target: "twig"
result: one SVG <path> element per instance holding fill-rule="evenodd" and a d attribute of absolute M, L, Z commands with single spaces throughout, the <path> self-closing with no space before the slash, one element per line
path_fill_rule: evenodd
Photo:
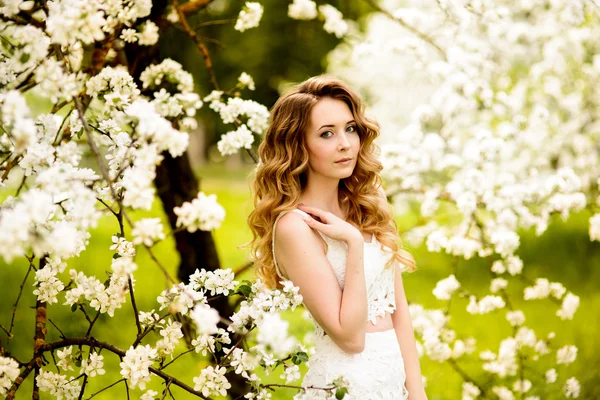
<path fill-rule="evenodd" d="M 170 386 L 172 382 L 170 379 L 166 381 L 166 386 L 162 393 L 162 395 L 161 400 L 164 400 L 166 397 L 167 393 L 170 393 Z"/>
<path fill-rule="evenodd" d="M 382 7 L 373 0 L 362 0 L 366 3 L 378 11 L 382 13 L 416 35 L 421 39 L 431 45 L 443 58 L 445 61 L 447 58 L 445 51 L 436 43 L 435 43 L 431 37 L 412 26 L 402 19 L 393 15 L 392 13 Z"/>
<path fill-rule="evenodd" d="M 132 280 L 131 281 L 131 276 L 128 276 L 128 283 L 130 294 L 133 309 L 137 330 L 138 337 L 142 332 L 142 330 L 140 322 L 134 294 Z"/>
<path fill-rule="evenodd" d="M 214 25 L 227 24 L 234 23 L 237 21 L 234 19 L 226 19 L 224 20 L 218 20 L 208 21 L 198 24 L 194 27 L 194 31 L 195 31 L 203 27 Z M 184 6 L 179 7 L 183 9 Z"/>
<path fill-rule="evenodd" d="M 486 392 L 484 388 L 473 380 L 465 371 L 460 368 L 454 359 L 451 358 L 446 361 L 451 365 L 451 366 L 466 382 L 470 382 L 476 386 L 480 390 L 482 397 L 485 397 L 485 392 Z"/>
<path fill-rule="evenodd" d="M 180 6 L 178 11 L 180 11 L 184 14 L 189 14 L 200 10 L 204 8 L 210 4 L 213 0 L 191 0 L 184 4 L 185 5 Z"/>
<path fill-rule="evenodd" d="M 90 323 L 90 324 L 85 336 L 87 337 L 90 336 L 92 329 L 95 323 L 98 319 L 100 314 L 100 310 L 98 310 L 94 318 Z"/>
<path fill-rule="evenodd" d="M 209 75 L 209 79 L 215 90 L 219 90 L 219 88 L 213 68 L 211 58 L 208 50 L 202 40 L 189 25 L 186 18 L 186 13 L 190 13 L 193 10 L 198 9 L 209 4 L 211 0 L 201 0 L 191 1 L 179 7 L 178 0 L 171 0 L 172 5 L 176 10 L 179 17 L 179 22 L 182 26 L 185 33 L 195 42 L 198 49 L 203 56 L 206 68 Z M 198 8 L 194 7 L 198 5 Z"/>
<path fill-rule="evenodd" d="M 166 313 L 168 314 L 163 315 L 159 320 L 153 323 L 145 329 L 142 333 L 137 336 L 135 341 L 133 342 L 132 347 L 136 347 L 147 334 L 159 323 L 170 315 L 170 313 Z"/>
<path fill-rule="evenodd" d="M 172 283 L 176 282 L 170 275 L 166 269 L 160 262 L 156 257 L 149 246 L 144 245 L 146 249 L 149 253 L 151 257 L 151 258 L 159 267 L 162 271 L 166 279 Z"/>
<path fill-rule="evenodd" d="M 86 375 L 85 374 L 84 379 L 81 388 L 80 393 L 78 397 L 78 400 L 82 400 L 86 385 L 87 385 L 88 376 Z"/>
<path fill-rule="evenodd" d="M 33 354 L 33 359 L 35 362 L 32 396 L 32 400 L 39 400 L 39 389 L 37 380 L 42 364 L 42 355 L 39 350 L 42 345 L 45 344 L 47 315 L 46 302 L 37 299 L 36 302 L 35 327 Z M 44 255 L 39 261 L 39 271 L 46 267 L 46 259 Z"/>
<path fill-rule="evenodd" d="M 92 394 L 87 400 L 89 400 L 91 399 L 100 393 L 116 385 L 121 382 L 126 380 L 127 379 L 124 378 L 120 379 L 108 386 Z"/>
<path fill-rule="evenodd" d="M 13 335 L 5 328 L 0 324 L 0 329 L 2 329 L 6 334 L 9 339 L 12 338 Z"/>
<path fill-rule="evenodd" d="M 66 339 L 66 337 L 60 328 L 50 319 L 48 319 L 51 324 L 59 331 L 60 335 L 60 337 L 64 339 L 65 337 Z"/>
<path fill-rule="evenodd" d="M 193 348 L 181 353 L 172 360 L 158 369 L 163 370 L 182 356 L 191 352 L 195 350 Z"/>

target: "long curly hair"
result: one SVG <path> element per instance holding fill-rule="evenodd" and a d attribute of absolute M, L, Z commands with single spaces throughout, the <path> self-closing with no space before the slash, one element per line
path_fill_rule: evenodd
<path fill-rule="evenodd" d="M 381 185 L 380 172 L 383 166 L 376 158 L 380 148 L 373 142 L 379 134 L 379 125 L 364 116 L 364 107 L 358 95 L 345 83 L 332 77 L 318 76 L 306 80 L 278 99 L 271 110 L 269 126 L 258 149 L 259 162 L 253 174 L 253 192 L 254 210 L 249 214 L 247 221 L 254 237 L 249 243 L 251 247 L 251 256 L 257 274 L 269 288 L 281 287 L 274 266 L 272 249 L 273 225 L 279 213 L 295 208 L 306 185 L 309 156 L 305 143 L 305 133 L 308 127 L 312 108 L 321 98 L 328 97 L 345 102 L 351 111 L 356 122 L 360 143 L 356 166 L 351 176 L 340 180 L 338 196 L 347 211 L 347 220 L 355 224 L 361 231 L 370 233 L 393 254 L 385 267 L 392 267 L 396 261 L 412 272 L 416 268 L 414 258 L 402 248 L 397 226 L 387 203 L 383 203 L 378 189 Z"/>

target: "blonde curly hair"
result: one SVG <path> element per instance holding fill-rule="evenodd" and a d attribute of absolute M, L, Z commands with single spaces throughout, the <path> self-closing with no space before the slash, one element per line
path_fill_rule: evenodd
<path fill-rule="evenodd" d="M 273 225 L 276 218 L 281 212 L 294 209 L 306 184 L 309 156 L 305 143 L 305 133 L 308 127 L 312 108 L 321 98 L 328 97 L 345 102 L 353 115 L 361 141 L 356 166 L 351 176 L 339 181 L 339 197 L 347 212 L 347 220 L 355 224 L 360 231 L 373 234 L 381 244 L 394 253 L 385 266 L 390 268 L 397 261 L 410 271 L 416 268 L 414 258 L 402 246 L 395 221 L 387 201 L 383 201 L 379 188 L 382 182 L 379 173 L 382 169 L 381 163 L 376 159 L 379 149 L 373 142 L 379 134 L 379 125 L 364 116 L 364 107 L 358 95 L 345 83 L 332 77 L 317 76 L 306 80 L 278 99 L 271 110 L 269 126 L 258 149 L 260 161 L 253 174 L 253 192 L 254 210 L 249 214 L 247 221 L 254 237 L 247 245 L 251 244 L 251 256 L 257 274 L 269 288 L 280 287 L 274 264 L 272 249 Z"/>

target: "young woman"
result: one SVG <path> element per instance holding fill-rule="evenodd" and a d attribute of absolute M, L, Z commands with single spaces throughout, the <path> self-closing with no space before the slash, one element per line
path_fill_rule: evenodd
<path fill-rule="evenodd" d="M 270 125 L 259 148 L 260 161 L 254 181 L 254 209 L 247 219 L 254 236 L 252 248 L 258 275 L 271 287 L 279 286 L 281 280 L 290 280 L 299 288 L 306 307 L 315 321 L 315 355 L 310 358 L 309 369 L 303 381 L 303 386 L 325 387 L 341 375 L 351 383 L 346 399 L 375 400 L 426 400 L 413 331 L 400 272 L 415 269 L 413 258 L 398 245 L 398 231 L 381 185 L 381 164 L 377 161 L 374 141 L 379 133 L 378 125 L 365 117 L 360 99 L 346 84 L 333 78 L 318 76 L 309 79 L 278 99 L 271 112 Z M 320 391 L 312 390 L 295 397 L 304 399 L 323 398 Z"/>

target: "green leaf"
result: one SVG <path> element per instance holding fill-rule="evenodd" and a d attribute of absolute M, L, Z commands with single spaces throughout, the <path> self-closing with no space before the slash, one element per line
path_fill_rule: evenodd
<path fill-rule="evenodd" d="M 75 312 L 76 311 L 78 307 L 77 304 L 72 304 L 71 307 L 71 312 Z"/>
<path fill-rule="evenodd" d="M 348 390 L 346 387 L 339 387 L 336 389 L 336 393 L 335 395 L 336 399 L 343 399 Z"/>
<path fill-rule="evenodd" d="M 237 287 L 236 294 L 239 294 L 245 297 L 247 297 L 251 294 L 252 290 L 251 286 L 244 284 L 243 284 Z"/>
<path fill-rule="evenodd" d="M 308 356 L 306 352 L 298 352 L 292 356 L 292 362 L 296 365 L 298 365 L 302 363 L 303 362 L 307 362 L 308 360 Z"/>

